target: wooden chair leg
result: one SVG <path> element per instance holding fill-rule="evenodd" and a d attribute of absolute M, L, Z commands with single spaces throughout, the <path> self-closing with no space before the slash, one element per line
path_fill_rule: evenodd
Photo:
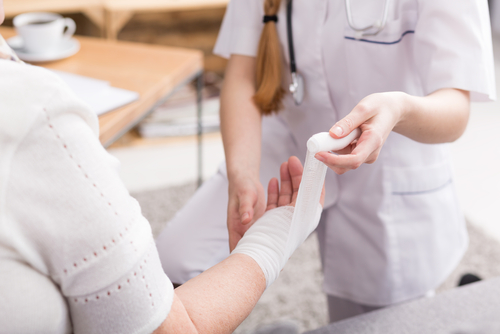
<path fill-rule="evenodd" d="M 133 11 L 115 11 L 117 12 L 106 10 L 105 17 L 105 32 L 107 40 L 117 40 L 117 36 L 119 32 L 125 25 L 130 19 L 133 15 Z"/>
<path fill-rule="evenodd" d="M 97 7 L 93 8 L 88 8 L 83 10 L 83 13 L 100 29 L 101 37 L 105 37 L 105 12 L 103 8 L 100 8 Z"/>

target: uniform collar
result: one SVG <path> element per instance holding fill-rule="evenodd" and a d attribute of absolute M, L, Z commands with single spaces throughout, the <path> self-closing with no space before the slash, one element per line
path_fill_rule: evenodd
<path fill-rule="evenodd" d="M 23 63 L 18 57 L 16 54 L 10 47 L 1 35 L 0 36 L 0 60 L 7 60 L 14 61 L 19 63 Z"/>

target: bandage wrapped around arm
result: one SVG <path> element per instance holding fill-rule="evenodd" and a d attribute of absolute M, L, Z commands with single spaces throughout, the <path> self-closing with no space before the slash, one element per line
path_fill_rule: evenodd
<path fill-rule="evenodd" d="M 319 204 L 327 167 L 321 162 L 315 158 L 308 150 L 295 207 L 289 206 L 280 207 L 266 212 L 245 234 L 238 244 L 233 253 L 240 253 L 249 255 L 257 262 L 264 272 L 266 279 L 266 287 L 270 286 L 277 278 L 280 272 L 292 254 L 315 229 L 318 225 L 323 207 Z"/>
<path fill-rule="evenodd" d="M 305 161 L 304 169 L 295 206 L 284 206 L 266 212 L 245 234 L 238 244 L 233 253 L 240 253 L 248 255 L 256 261 L 263 271 L 266 278 L 266 287 L 270 286 L 277 278 L 280 272 L 292 254 L 317 227 L 323 207 L 319 204 L 327 170 L 327 166 L 313 156 L 320 151 L 329 151 L 343 149 L 359 136 L 361 132 L 358 128 L 345 137 L 340 139 L 334 139 L 326 132 L 317 134 L 311 137 L 307 144 L 308 149 Z"/>
<path fill-rule="evenodd" d="M 316 228 L 320 218 L 322 210 L 321 204 L 317 203 L 315 215 L 311 218 L 306 230 L 302 230 L 292 228 L 292 221 L 295 208 L 291 206 L 285 206 L 274 209 L 267 212 L 257 221 L 253 224 L 240 241 L 232 253 L 238 253 L 245 254 L 253 258 L 261 268 L 264 273 L 266 280 L 266 288 L 270 286 L 278 277 L 285 264 L 293 253 Z"/>

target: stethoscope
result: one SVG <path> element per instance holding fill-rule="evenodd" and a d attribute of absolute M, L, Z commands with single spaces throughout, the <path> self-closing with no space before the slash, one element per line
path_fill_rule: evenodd
<path fill-rule="evenodd" d="M 296 105 L 300 105 L 302 103 L 304 95 L 304 81 L 302 76 L 297 71 L 295 59 L 294 47 L 293 42 L 292 19 L 292 4 L 293 0 L 288 0 L 287 7 L 287 31 L 288 47 L 290 62 L 290 67 L 292 82 L 289 86 L 289 90 L 292 95 Z"/>
<path fill-rule="evenodd" d="M 288 0 L 287 5 L 287 34 L 291 76 L 292 81 L 289 86 L 289 90 L 292 95 L 296 105 L 300 105 L 302 103 L 304 96 L 304 80 L 301 74 L 297 72 L 297 68 L 295 58 L 293 39 L 292 22 L 292 4 L 293 0 Z M 377 20 L 374 24 L 361 28 L 355 27 L 352 17 L 351 4 L 351 0 L 345 0 L 346 14 L 348 23 L 351 29 L 353 29 L 355 33 L 355 39 L 361 39 L 365 36 L 372 36 L 376 35 L 382 31 L 386 25 L 389 9 L 389 2 L 392 0 L 385 0 L 382 20 Z"/>

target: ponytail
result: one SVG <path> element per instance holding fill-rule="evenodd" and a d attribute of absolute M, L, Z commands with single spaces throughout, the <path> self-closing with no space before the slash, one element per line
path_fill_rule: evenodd
<path fill-rule="evenodd" d="M 285 92 L 281 85 L 282 77 L 282 62 L 280 45 L 275 21 L 267 21 L 264 25 L 260 40 L 256 62 L 256 93 L 253 98 L 256 105 L 259 107 L 261 114 L 265 115 L 269 115 L 273 112 L 279 111 L 282 107 L 282 102 Z M 265 16 L 276 16 L 280 6 L 281 0 L 265 0 L 264 7 Z"/>

